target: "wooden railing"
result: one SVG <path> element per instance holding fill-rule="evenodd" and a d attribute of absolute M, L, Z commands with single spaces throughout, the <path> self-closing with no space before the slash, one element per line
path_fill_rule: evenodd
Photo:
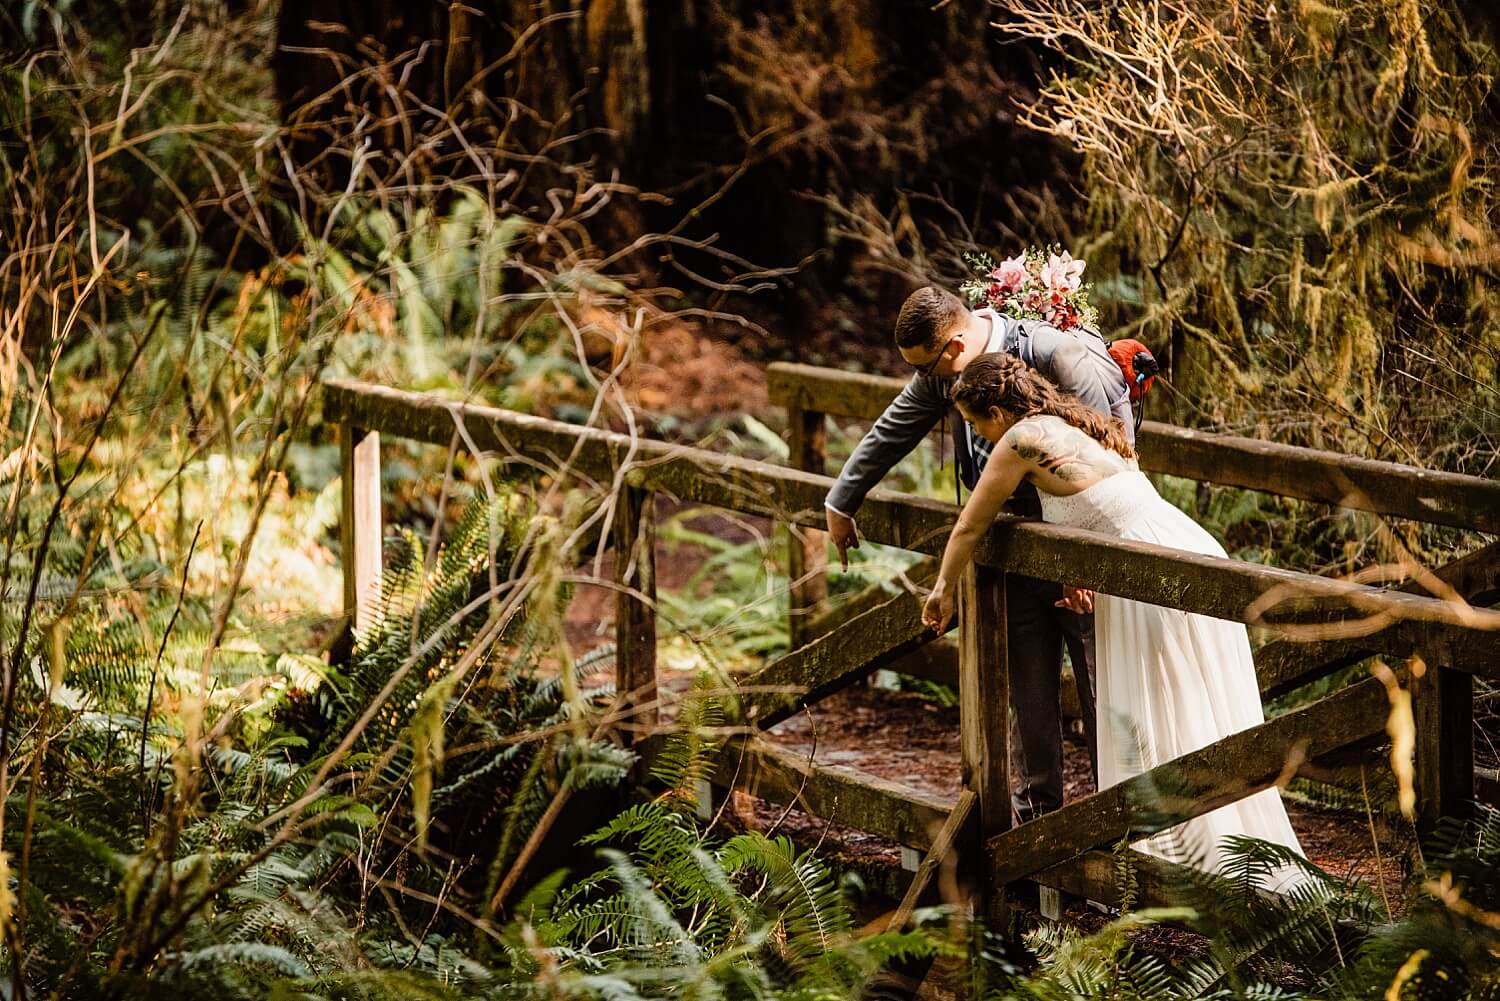
<path fill-rule="evenodd" d="M 1424 522 L 1500 534 L 1500 482 L 1241 437 L 1202 432 L 1146 420 L 1137 434 L 1141 468 L 1145 470 Z M 824 416 L 836 416 L 875 421 L 906 384 L 904 380 L 788 363 L 774 363 L 768 367 L 769 402 L 785 407 L 807 442 L 823 442 Z M 804 460 L 795 449 L 790 455 L 793 466 Z"/>
<path fill-rule="evenodd" d="M 1500 613 L 1446 600 L 1114 539 L 1081 530 L 1002 517 L 986 535 L 962 590 L 959 627 L 961 766 L 966 795 L 953 803 L 848 769 L 809 762 L 759 737 L 759 732 L 933 639 L 920 623 L 920 594 L 898 593 L 743 679 L 743 735 L 726 747 L 717 782 L 746 781 L 756 793 L 929 852 L 903 904 L 905 914 L 940 856 L 957 846 L 983 912 L 1002 912 L 1006 885 L 1025 878 L 1106 901 L 1116 898 L 1108 846 L 1160 830 L 1270 786 L 1290 766 L 1383 737 L 1390 703 L 1382 681 L 1368 679 L 1012 830 L 1004 579 L 1011 572 L 1094 588 L 1100 592 L 1266 627 L 1294 644 L 1309 625 L 1338 637 L 1307 645 L 1312 657 L 1277 659 L 1262 688 L 1303 683 L 1371 652 L 1419 659 L 1426 669 L 1411 676 L 1417 731 L 1417 791 L 1425 819 L 1463 811 L 1473 789 L 1470 676 L 1500 679 Z M 346 603 L 356 629 L 363 620 L 379 575 L 379 435 L 449 446 L 456 441 L 499 462 L 520 463 L 587 484 L 616 501 L 613 539 L 618 584 L 618 692 L 642 707 L 655 703 L 655 636 L 652 498 L 657 492 L 813 530 L 824 523 L 822 501 L 833 481 L 819 471 L 795 469 L 376 386 L 336 381 L 325 385 L 324 416 L 342 426 Z M 1494 530 L 1496 483 L 1379 464 L 1348 465 L 1341 457 L 1292 449 L 1307 470 L 1301 496 Z M 774 365 L 772 397 L 793 407 L 794 459 L 815 455 L 823 413 L 869 416 L 890 382 Z M 864 538 L 931 556 L 940 553 L 958 510 L 951 504 L 876 489 L 858 514 Z M 1216 447 L 1249 455 L 1247 446 L 1195 435 L 1195 463 L 1258 489 L 1278 487 L 1280 474 L 1227 461 Z M 1497 558 L 1493 547 L 1449 566 L 1449 583 L 1471 601 L 1494 601 Z M 1133 854 L 1139 901 L 1156 901 L 1172 866 Z M 1141 447 L 1147 468 L 1164 468 L 1151 443 L 1180 440 L 1175 430 L 1149 427 Z M 1163 804 L 1156 795 L 1165 788 L 1186 794 Z M 1412 483 L 1435 484 L 1411 500 Z"/>
<path fill-rule="evenodd" d="M 1500 482 L 1229 435 L 1212 434 L 1146 420 L 1137 434 L 1142 470 L 1424 522 L 1500 535 Z M 768 367 L 769 401 L 786 409 L 790 434 L 789 465 L 820 474 L 827 471 L 826 421 L 829 416 L 875 421 L 906 384 L 905 380 L 789 363 L 774 363 Z M 823 533 L 801 532 L 789 555 L 789 576 L 802 582 L 790 590 L 790 628 L 793 636 L 809 638 L 817 633 L 818 605 L 827 597 Z"/>

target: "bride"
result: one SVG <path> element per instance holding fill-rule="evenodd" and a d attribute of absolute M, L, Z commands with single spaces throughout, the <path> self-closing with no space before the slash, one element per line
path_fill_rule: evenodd
<path fill-rule="evenodd" d="M 1004 502 L 1024 478 L 1041 493 L 1043 520 L 1222 558 L 1225 550 L 1199 525 L 1160 497 L 1139 469 L 1121 424 L 1072 399 L 1016 358 L 995 352 L 970 362 L 955 386 L 953 400 L 975 431 L 997 444 L 945 548 L 938 580 L 923 610 L 924 624 L 941 629 L 953 615 L 958 579 Z M 1096 612 L 1099 787 L 1106 788 L 1172 759 L 1265 721 L 1247 633 L 1242 624 L 1154 605 L 1070 588 L 1062 604 L 1082 612 L 1092 603 Z M 1302 852 L 1275 786 L 1140 841 L 1134 847 L 1161 858 L 1217 870 L 1225 860 L 1223 838 L 1244 834 Z M 1301 880 L 1293 869 L 1280 869 L 1263 878 L 1266 889 L 1281 889 Z"/>

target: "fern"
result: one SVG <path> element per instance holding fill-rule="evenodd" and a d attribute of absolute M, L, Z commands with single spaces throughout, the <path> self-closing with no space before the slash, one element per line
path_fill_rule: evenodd
<path fill-rule="evenodd" d="M 666 738 L 651 768 L 651 776 L 685 801 L 693 801 L 697 783 L 707 777 L 715 764 L 722 740 L 705 737 L 705 731 L 722 728 L 730 714 L 725 697 L 717 693 L 728 690 L 723 677 L 702 671 L 681 703 L 674 729 Z"/>

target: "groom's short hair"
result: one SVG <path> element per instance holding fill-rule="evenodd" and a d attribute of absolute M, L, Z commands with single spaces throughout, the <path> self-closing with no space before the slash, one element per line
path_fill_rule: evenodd
<path fill-rule="evenodd" d="M 924 286 L 908 296 L 898 315 L 895 327 L 895 342 L 900 349 L 918 349 L 935 347 L 939 339 L 955 325 L 967 320 L 968 311 L 960 299 L 945 290 L 934 286 Z"/>

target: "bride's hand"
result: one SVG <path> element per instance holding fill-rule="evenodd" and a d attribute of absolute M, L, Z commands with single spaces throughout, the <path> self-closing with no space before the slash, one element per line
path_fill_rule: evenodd
<path fill-rule="evenodd" d="M 1055 602 L 1055 606 L 1068 609 L 1078 614 L 1088 614 L 1094 612 L 1094 594 L 1092 590 L 1065 585 L 1063 591 L 1063 598 Z"/>
<path fill-rule="evenodd" d="M 925 626 L 940 633 L 953 616 L 956 602 L 945 585 L 940 579 L 926 601 L 922 615 L 922 621 Z"/>

